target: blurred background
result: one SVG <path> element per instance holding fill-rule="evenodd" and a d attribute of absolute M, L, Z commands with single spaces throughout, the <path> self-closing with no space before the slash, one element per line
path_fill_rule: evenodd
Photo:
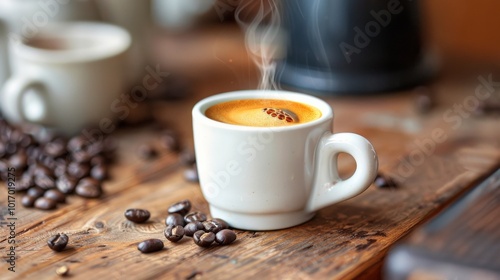
<path fill-rule="evenodd" d="M 172 74 L 184 76 L 194 83 L 198 79 L 222 77 L 231 78 L 231 82 L 241 88 L 253 88 L 258 80 L 255 67 L 250 63 L 244 42 L 244 27 L 235 20 L 235 14 L 239 8 L 245 7 L 240 15 L 244 22 L 256 18 L 262 3 L 268 10 L 270 1 L 222 0 L 152 0 L 132 1 L 102 0 L 70 1 L 66 4 L 59 4 L 55 6 L 42 6 L 36 1 L 21 1 L 3 0 L 0 4 L 0 20 L 4 23 L 1 28 L 7 28 L 9 32 L 31 32 L 38 27 L 37 23 L 44 23 L 45 19 L 38 14 L 46 9 L 45 16 L 50 21 L 85 20 L 103 20 L 123 26 L 131 33 L 134 43 L 131 52 L 131 78 L 140 79 L 144 65 L 159 63 Z M 419 25 L 417 30 L 409 26 L 408 32 L 420 32 L 422 51 L 433 54 L 436 74 L 445 75 L 451 72 L 470 72 L 473 79 L 479 74 L 477 71 L 490 71 L 500 62 L 500 52 L 498 48 L 500 41 L 500 35 L 496 30 L 500 24 L 500 20 L 496 15 L 500 4 L 493 0 L 478 0 L 473 3 L 464 0 L 454 1 L 452 7 L 450 1 L 440 1 L 420 0 L 414 6 L 420 9 L 413 15 L 412 22 Z M 336 5 L 337 11 L 328 11 L 332 16 L 351 18 L 351 22 L 355 22 L 356 9 L 347 5 Z M 283 57 L 282 51 L 287 49 L 285 41 L 280 38 L 277 42 L 283 50 L 273 53 Z M 403 34 L 408 26 L 400 26 L 398 32 Z M 4 44 L 0 44 L 0 52 L 5 52 Z M 362 28 L 365 22 L 358 18 L 358 22 Z M 355 26 L 342 26 L 350 31 Z M 277 9 L 283 19 L 282 7 Z M 3 69 L 0 74 L 5 76 L 7 70 Z M 244 65 L 246 69 L 233 70 Z M 401 5 L 406 5 L 406 1 L 401 1 Z M 7 36 L 3 36 L 2 41 L 6 41 Z M 376 2 L 369 1 L 368 6 Z M 377 1 L 385 6 L 384 1 Z M 325 35 L 337 36 L 333 33 Z M 2 60 L 2 68 L 6 65 Z M 379 38 L 374 38 L 372 44 Z M 362 5 L 362 1 L 355 4 Z"/>

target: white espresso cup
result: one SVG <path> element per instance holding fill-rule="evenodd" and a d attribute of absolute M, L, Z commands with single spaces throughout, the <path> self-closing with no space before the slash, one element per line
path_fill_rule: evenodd
<path fill-rule="evenodd" d="M 212 217 L 224 219 L 233 227 L 250 230 L 275 230 L 297 225 L 310 220 L 319 209 L 356 196 L 368 188 L 376 176 L 378 165 L 376 153 L 372 145 L 364 137 L 350 133 L 332 134 L 333 111 L 327 103 L 315 97 L 303 94 L 281 91 L 249 90 L 221 94 L 209 97 L 197 103 L 192 110 L 195 150 L 202 193 L 208 202 Z M 273 99 L 288 100 L 305 104 L 321 110 L 321 117 L 306 123 L 290 126 L 268 127 L 258 127 L 237 125 L 220 122 L 207 117 L 204 112 L 212 106 L 222 102 L 245 99 Z M 353 175 L 346 180 L 340 179 L 337 168 L 337 158 L 340 153 L 348 153 L 355 159 L 357 167 Z"/>
<path fill-rule="evenodd" d="M 43 125 L 63 134 L 72 135 L 77 133 L 87 126 L 108 126 L 112 124 L 112 104 L 124 90 L 126 75 L 126 51 L 130 48 L 131 40 L 129 33 L 121 27 L 108 24 L 91 22 L 70 22 L 53 24 L 39 31 L 36 36 L 19 42 L 13 42 L 10 47 L 12 75 L 6 82 L 0 93 L 0 103 L 1 111 L 8 120 L 14 123 L 28 122 Z"/>

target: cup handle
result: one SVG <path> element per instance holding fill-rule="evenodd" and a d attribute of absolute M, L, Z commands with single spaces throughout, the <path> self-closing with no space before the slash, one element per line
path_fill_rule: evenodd
<path fill-rule="evenodd" d="M 361 193 L 369 187 L 374 180 L 376 176 L 378 168 L 378 161 L 376 153 L 370 142 L 362 136 L 351 133 L 343 133 L 333 134 L 329 132 L 323 135 L 316 149 L 316 158 L 315 177 L 311 192 L 307 206 L 307 211 L 313 212 L 319 209 L 353 197 Z M 355 173 L 349 178 L 343 181 L 338 174 L 337 161 L 338 155 L 341 152 L 349 154 L 353 157 L 356 162 L 357 167 Z"/>
<path fill-rule="evenodd" d="M 15 76 L 8 79 L 3 88 L 2 96 L 3 110 L 6 114 L 17 120 L 37 123 L 41 124 L 46 121 L 48 109 L 46 99 L 46 92 L 45 87 L 42 82 L 19 76 Z M 35 99 L 36 97 L 36 107 L 32 108 L 28 113 L 23 106 L 23 98 L 30 89 Z"/>

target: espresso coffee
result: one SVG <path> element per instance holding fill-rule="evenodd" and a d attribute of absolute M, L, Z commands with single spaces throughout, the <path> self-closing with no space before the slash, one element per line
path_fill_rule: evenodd
<path fill-rule="evenodd" d="M 237 100 L 229 101 L 217 104 L 207 109 L 205 115 L 209 118 L 221 122 L 237 125 L 260 127 L 268 127 L 287 126 L 306 123 L 320 118 L 322 114 L 320 110 L 312 106 L 294 101 L 274 99 L 245 99 L 243 100 Z"/>

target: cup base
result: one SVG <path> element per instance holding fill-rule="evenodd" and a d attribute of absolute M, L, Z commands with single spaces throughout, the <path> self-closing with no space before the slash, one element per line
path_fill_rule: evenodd
<path fill-rule="evenodd" d="M 210 205 L 210 211 L 213 218 L 220 218 L 226 221 L 231 227 L 244 230 L 261 231 L 282 229 L 292 227 L 306 222 L 314 217 L 315 213 L 308 213 L 301 211 L 286 213 L 262 214 L 247 214 L 229 211 L 218 208 L 214 206 Z"/>

